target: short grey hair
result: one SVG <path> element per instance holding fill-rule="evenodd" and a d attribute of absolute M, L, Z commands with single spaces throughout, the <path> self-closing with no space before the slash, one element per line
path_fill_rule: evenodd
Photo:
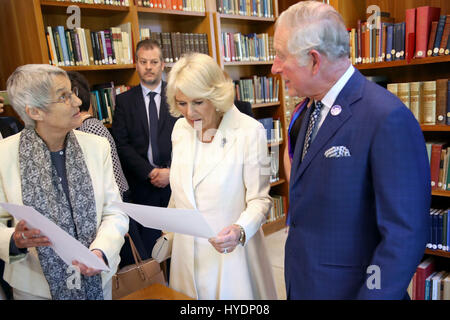
<path fill-rule="evenodd" d="M 233 105 L 234 99 L 234 85 L 232 79 L 226 76 L 213 58 L 207 55 L 199 53 L 189 53 L 181 57 L 174 65 L 169 73 L 166 92 L 167 97 L 167 101 L 169 105 L 171 114 L 176 117 L 182 116 L 176 105 L 175 96 L 178 89 L 185 95 L 191 98 L 202 98 L 210 101 L 215 108 L 224 113 L 230 109 Z"/>
<path fill-rule="evenodd" d="M 297 57 L 298 63 L 303 66 L 307 64 L 310 58 L 307 54 L 313 49 L 323 54 L 331 61 L 335 61 L 345 57 L 349 57 L 350 50 L 349 43 L 349 35 L 342 17 L 332 6 L 316 1 L 303 1 L 291 6 L 279 16 L 276 23 L 276 27 L 281 26 L 288 28 L 291 35 L 288 41 L 287 48 L 288 52 Z"/>
<path fill-rule="evenodd" d="M 28 64 L 19 67 L 11 74 L 7 81 L 7 92 L 13 108 L 24 122 L 26 127 L 31 128 L 35 128 L 35 121 L 28 116 L 25 110 L 27 106 L 44 110 L 52 103 L 52 95 L 55 76 L 63 76 L 68 77 L 66 72 L 64 70 L 54 66 L 43 64 Z"/>

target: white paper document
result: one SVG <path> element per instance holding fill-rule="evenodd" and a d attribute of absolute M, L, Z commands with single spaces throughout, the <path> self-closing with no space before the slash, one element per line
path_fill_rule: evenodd
<path fill-rule="evenodd" d="M 190 235 L 203 238 L 210 238 L 215 236 L 215 234 L 201 213 L 196 210 L 165 208 L 125 203 L 114 202 L 122 211 L 141 224 L 146 227 L 172 232 Z"/>
<path fill-rule="evenodd" d="M 46 217 L 42 215 L 32 207 L 7 203 L 0 203 L 1 206 L 18 220 L 25 220 L 27 227 L 31 229 L 36 229 L 40 230 L 42 235 L 46 236 L 50 241 L 53 249 L 61 258 L 66 264 L 71 265 L 73 260 L 76 260 L 91 268 L 104 271 L 109 271 L 109 269 L 102 259 L 101 259 L 81 243 Z"/>

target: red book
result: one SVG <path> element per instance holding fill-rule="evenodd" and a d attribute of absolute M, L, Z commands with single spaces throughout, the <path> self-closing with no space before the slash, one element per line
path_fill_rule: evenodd
<path fill-rule="evenodd" d="M 427 50 L 427 56 L 432 56 L 433 51 L 433 47 L 435 40 L 438 23 L 438 21 L 432 21 L 431 26 L 428 43 Z"/>
<path fill-rule="evenodd" d="M 415 58 L 422 58 L 426 57 L 428 40 L 430 34 L 431 24 L 432 21 L 438 21 L 439 19 L 441 9 L 437 7 L 424 6 L 417 8 L 416 17 L 416 51 Z"/>
<path fill-rule="evenodd" d="M 424 300 L 425 294 L 425 281 L 428 276 L 434 271 L 435 265 L 434 267 L 434 262 L 432 258 L 427 259 L 418 265 L 416 272 L 416 289 L 415 296 L 416 300 Z"/>
<path fill-rule="evenodd" d="M 443 143 L 434 143 L 432 144 L 430 161 L 431 179 L 431 184 L 432 190 L 438 189 L 439 173 L 440 168 L 441 152 L 443 147 Z"/>
<path fill-rule="evenodd" d="M 417 9 L 413 8 L 411 9 L 407 9 L 406 11 L 405 38 L 405 59 L 407 60 L 408 64 L 412 58 L 413 58 L 415 50 L 415 35 L 416 29 L 415 31 L 416 21 L 416 10 Z"/>

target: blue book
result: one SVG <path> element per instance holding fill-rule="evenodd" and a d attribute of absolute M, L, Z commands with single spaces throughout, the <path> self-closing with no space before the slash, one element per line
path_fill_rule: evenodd
<path fill-rule="evenodd" d="M 447 229 L 446 238 L 446 251 L 450 251 L 450 209 L 449 208 L 447 212 L 447 216 L 446 231 Z"/>
<path fill-rule="evenodd" d="M 262 124 L 266 131 L 267 135 L 267 141 L 269 144 L 272 140 L 272 136 L 273 122 L 273 118 L 262 118 L 257 120 Z"/>
<path fill-rule="evenodd" d="M 446 124 L 449 125 L 450 125 L 450 80 L 447 85 L 448 85 L 447 103 L 446 114 Z"/>
<path fill-rule="evenodd" d="M 446 21 L 446 15 L 441 15 L 439 19 L 439 21 L 437 27 L 436 35 L 434 43 L 432 56 L 438 56 L 441 42 L 444 30 L 444 28 Z"/>
<path fill-rule="evenodd" d="M 442 227 L 443 228 L 442 235 L 442 249 L 443 251 L 447 251 L 447 240 L 448 234 L 447 236 L 448 230 L 447 231 L 448 219 L 448 210 L 444 210 L 443 218 L 443 222 Z"/>
<path fill-rule="evenodd" d="M 429 217 L 429 221 L 430 229 L 427 231 L 429 232 L 428 239 L 426 247 L 430 249 L 432 249 L 433 236 L 432 232 L 433 214 L 434 210 L 432 209 L 430 209 Z"/>
<path fill-rule="evenodd" d="M 443 245 L 441 244 L 443 243 L 442 239 L 443 235 L 443 215 L 444 211 L 442 210 L 440 210 L 438 215 L 437 218 L 437 249 L 442 250 Z"/>
<path fill-rule="evenodd" d="M 99 91 L 98 90 L 94 90 L 96 91 L 93 91 L 96 97 L 97 104 L 98 108 L 97 107 L 98 113 L 98 119 L 101 121 L 103 121 L 103 117 L 101 109 L 101 107 L 102 109 L 99 95 Z"/>
<path fill-rule="evenodd" d="M 66 41 L 65 35 L 64 28 L 63 26 L 57 26 L 57 29 L 59 36 L 61 44 L 62 52 L 63 52 L 64 64 L 66 66 L 70 66 L 70 61 L 68 53 L 68 47 Z"/>
<path fill-rule="evenodd" d="M 432 238 L 432 249 L 435 250 L 437 249 L 437 227 L 438 215 L 439 211 L 437 210 L 433 213 L 432 220 L 432 233 L 433 237 Z"/>
<path fill-rule="evenodd" d="M 426 278 L 425 283 L 425 291 L 424 300 L 431 300 L 432 284 L 432 280 L 431 282 L 432 277 L 438 272 L 433 272 L 430 276 Z"/>
<path fill-rule="evenodd" d="M 387 29 L 386 48 L 386 61 L 393 61 L 392 53 L 393 47 L 393 26 L 391 25 L 387 25 Z"/>

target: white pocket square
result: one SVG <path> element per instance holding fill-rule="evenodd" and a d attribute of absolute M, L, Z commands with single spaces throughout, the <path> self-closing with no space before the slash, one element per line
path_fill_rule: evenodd
<path fill-rule="evenodd" d="M 344 157 L 350 157 L 351 155 L 348 149 L 344 146 L 334 146 L 325 151 L 324 155 L 326 158 L 330 158 L 335 157 L 335 158 Z"/>

